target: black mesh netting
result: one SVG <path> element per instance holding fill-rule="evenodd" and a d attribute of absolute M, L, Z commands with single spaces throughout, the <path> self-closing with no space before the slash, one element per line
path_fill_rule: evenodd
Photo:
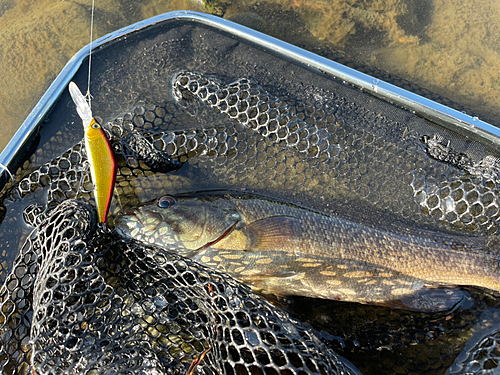
<path fill-rule="evenodd" d="M 213 188 L 245 188 L 290 199 L 326 212 L 342 211 L 342 204 L 360 220 L 375 220 L 375 225 L 391 225 L 391 220 L 438 229 L 458 230 L 480 234 L 497 234 L 500 205 L 498 198 L 498 154 L 488 147 L 393 107 L 345 87 L 330 91 L 323 88 L 314 92 L 274 91 L 250 79 L 215 77 L 200 73 L 176 70 L 169 81 L 175 101 L 143 102 L 103 126 L 113 143 L 119 166 L 116 191 L 122 206 L 132 206 L 162 194 Z M 91 202 L 92 185 L 84 169 L 85 151 L 82 141 L 56 157 L 33 169 L 29 163 L 16 174 L 19 183 L 4 196 L 8 220 L 15 221 L 9 210 L 34 196 L 47 202 L 50 210 L 34 205 L 24 212 L 26 221 L 36 226 L 14 263 L 2 289 L 2 350 L 0 360 L 5 373 L 27 373 L 32 362 L 40 372 L 78 372 L 143 373 L 186 372 L 190 364 L 206 352 L 196 371 L 233 374 L 283 374 L 342 371 L 342 366 L 334 353 L 325 347 L 304 327 L 230 279 L 174 255 L 117 239 L 115 234 L 95 228 L 92 210 L 85 204 L 67 200 L 75 197 Z M 481 365 L 490 367 L 495 350 L 481 351 Z M 447 365 L 433 352 L 426 359 L 439 369 Z M 390 374 L 394 369 L 380 361 Z"/>
<path fill-rule="evenodd" d="M 372 220 L 373 212 L 390 212 L 402 220 L 439 229 L 449 229 L 488 234 L 497 234 L 500 215 L 500 204 L 497 197 L 500 180 L 497 152 L 468 138 L 429 124 L 424 119 L 412 119 L 406 126 L 389 120 L 375 111 L 358 107 L 341 97 L 316 107 L 277 97 L 249 79 L 241 79 L 225 84 L 213 77 L 193 72 L 181 72 L 173 77 L 173 94 L 179 100 L 174 104 L 145 104 L 104 126 L 113 140 L 119 166 L 116 190 L 133 204 L 143 197 L 166 192 L 204 188 L 203 183 L 210 188 L 250 188 L 278 194 L 328 212 L 343 211 L 348 216 L 355 212 L 368 217 L 353 217 L 362 220 Z M 15 197 L 23 197 L 40 186 L 50 186 L 49 203 L 72 197 L 82 177 L 84 149 L 80 143 L 23 179 L 14 192 Z M 182 116 L 206 118 L 207 124 L 181 130 L 174 129 L 187 120 Z M 175 171 L 183 167 L 182 174 L 155 176 L 154 181 L 146 181 L 155 174 Z M 88 195 L 92 185 L 88 179 L 81 190 Z M 352 210 L 356 204 L 363 210 Z"/>
<path fill-rule="evenodd" d="M 461 354 L 453 366 L 446 372 L 451 375 L 454 374 L 494 374 L 498 373 L 498 365 L 500 358 L 500 333 L 497 329 L 481 338 L 474 346 L 469 348 Z"/>
<path fill-rule="evenodd" d="M 192 362 L 206 352 L 196 371 L 211 374 L 342 374 L 351 372 L 339 358 L 298 321 L 292 319 L 229 277 L 218 274 L 180 257 L 157 249 L 119 240 L 109 232 L 97 229 L 94 209 L 86 203 L 70 200 L 59 205 L 43 219 L 29 237 L 17 258 L 12 272 L 1 289 L 0 336 L 0 357 L 3 374 L 30 373 L 30 368 L 41 374 L 81 373 L 92 374 L 144 374 L 185 373 Z"/>

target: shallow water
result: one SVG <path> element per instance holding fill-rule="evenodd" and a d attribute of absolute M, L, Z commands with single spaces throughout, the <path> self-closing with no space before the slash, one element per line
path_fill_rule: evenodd
<path fill-rule="evenodd" d="M 472 18 L 482 16 L 471 11 L 473 4 L 450 5 L 431 3 L 412 7 L 410 3 L 396 2 L 341 2 L 331 3 L 326 1 L 260 2 L 249 1 L 218 8 L 218 12 L 225 12 L 224 16 L 276 36 L 309 48 L 327 50 L 324 46 L 343 51 L 362 62 L 386 69 L 461 103 L 486 116 L 494 117 L 496 113 L 494 85 L 486 85 L 488 73 L 492 76 L 498 71 L 494 63 L 485 63 L 498 57 L 493 47 L 495 43 L 458 21 L 452 15 L 462 13 L 470 25 L 474 23 Z M 450 352 L 455 351 L 476 331 L 485 328 L 479 316 L 483 310 L 493 315 L 485 323 L 498 322 L 497 302 L 480 295 L 477 306 L 472 309 L 466 306 L 447 315 L 426 316 L 381 308 L 318 302 L 314 312 L 306 311 L 307 319 L 317 327 L 346 327 L 354 331 L 344 333 L 340 341 L 325 334 L 324 338 L 331 341 L 334 348 L 344 347 L 342 353 L 353 360 L 361 356 L 366 360 L 355 363 L 367 373 L 379 373 L 382 369 L 390 373 L 432 373 L 443 372 L 452 364 L 434 359 L 445 346 Z M 10 48 L 10 54 L 2 53 L 1 88 L 8 87 L 9 91 L 0 92 L 2 103 L 2 130 L 12 134 L 68 59 L 80 48 L 87 44 L 90 9 L 86 2 L 52 1 L 40 2 L 32 6 L 27 1 L 18 3 L 3 1 L 0 6 L 3 33 L 0 37 L 0 48 Z M 140 7 L 128 2 L 109 1 L 96 4 L 95 36 L 99 37 L 118 28 L 162 12 L 179 9 L 202 10 L 202 4 L 182 2 L 143 2 Z M 485 35 L 494 36 L 497 23 L 490 21 L 492 29 L 487 30 L 483 24 L 477 25 Z M 309 301 L 297 300 L 293 308 L 300 317 L 300 308 L 311 306 Z M 495 19 L 495 9 L 487 9 L 484 19 Z M 475 88 L 476 82 L 483 82 L 482 88 Z M 376 339 L 376 346 L 364 338 Z M 404 346 L 398 342 L 400 331 Z M 484 52 L 486 57 L 478 57 L 480 52 Z M 392 350 L 399 345 L 401 350 Z M 13 123 L 11 128 L 3 127 Z M 377 359 L 375 368 L 373 358 Z"/>
<path fill-rule="evenodd" d="M 167 1 L 149 0 L 138 2 L 126 0 L 97 0 L 96 4 L 94 38 L 98 37 L 130 24 L 165 12 L 186 9 L 216 13 L 292 43 L 315 50 L 333 49 L 344 52 L 352 59 L 397 75 L 470 108 L 482 119 L 495 118 L 499 114 L 500 82 L 500 8 L 497 3 L 486 0 L 457 2 L 450 0 L 401 1 L 321 0 L 255 0 L 235 1 L 171 0 Z M 2 136 L 0 140 L 1 151 L 69 58 L 89 42 L 90 16 L 90 0 L 45 0 L 34 2 L 27 0 L 0 0 L 0 112 Z"/>

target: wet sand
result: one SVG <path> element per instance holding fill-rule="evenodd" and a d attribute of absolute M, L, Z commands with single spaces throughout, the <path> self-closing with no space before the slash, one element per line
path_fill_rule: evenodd
<path fill-rule="evenodd" d="M 492 1 L 484 0 L 455 2 L 451 0 L 389 1 L 376 0 L 368 2 L 360 0 L 339 1 L 323 0 L 256 0 L 211 2 L 210 8 L 205 8 L 202 0 L 174 0 L 170 1 L 150 0 L 139 3 L 115 0 L 97 0 L 96 4 L 94 34 L 96 38 L 137 21 L 170 11 L 184 9 L 213 12 L 294 43 L 325 44 L 346 53 L 356 60 L 398 75 L 461 104 L 486 117 L 495 118 L 499 116 L 500 78 L 500 7 Z M 74 53 L 89 43 L 90 15 L 90 0 L 43 0 L 35 2 L 27 0 L 0 0 L 0 113 L 1 123 L 0 151 L 4 147 L 55 77 Z"/>

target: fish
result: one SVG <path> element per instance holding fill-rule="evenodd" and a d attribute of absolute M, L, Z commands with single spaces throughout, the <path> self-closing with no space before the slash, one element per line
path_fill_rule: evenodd
<path fill-rule="evenodd" d="M 98 212 L 99 222 L 104 223 L 107 219 L 113 194 L 117 171 L 117 165 L 113 149 L 106 135 L 101 126 L 95 119 L 92 114 L 91 109 L 78 87 L 74 82 L 70 82 L 69 87 L 70 94 L 77 108 L 77 112 L 82 120 L 85 133 L 84 137 L 87 156 L 90 168 L 91 177 L 94 184 L 94 196 Z"/>
<path fill-rule="evenodd" d="M 327 212 L 334 206 L 333 215 L 342 210 L 345 217 L 355 214 L 354 220 L 370 219 L 369 208 L 390 213 L 416 226 L 424 226 L 430 229 L 490 235 L 500 230 L 500 167 L 498 155 L 486 145 L 468 146 L 460 140 L 462 136 L 406 111 L 390 107 L 372 98 L 348 94 L 334 82 L 320 83 L 307 94 L 290 82 L 286 88 L 277 82 L 264 86 L 259 82 L 243 77 L 230 81 L 199 72 L 181 71 L 174 74 L 172 82 L 173 95 L 178 101 L 165 107 L 140 107 L 130 112 L 139 124 L 119 140 L 116 150 L 118 159 L 126 162 L 124 178 L 130 182 L 129 171 L 145 164 L 153 171 L 161 173 L 163 194 L 198 189 L 253 189 L 265 194 L 287 199 Z M 128 191 L 154 197 L 161 194 L 147 182 L 135 181 Z M 162 114 L 169 112 L 177 121 L 165 121 Z M 177 122 L 185 111 L 190 114 L 185 121 Z M 150 124 L 163 124 L 152 131 Z M 188 120 L 197 112 L 196 122 Z M 179 173 L 163 173 L 170 170 L 179 170 Z M 356 204 L 363 209 L 352 209 Z M 485 150 L 477 153 L 469 150 Z"/>
<path fill-rule="evenodd" d="M 219 271 L 227 273 L 258 291 L 279 296 L 294 295 L 372 304 L 425 312 L 450 310 L 466 296 L 459 286 L 477 286 L 500 292 L 499 253 L 498 241 L 495 237 L 469 236 L 404 227 L 386 229 L 369 226 L 288 202 L 252 193 L 224 190 L 165 195 L 155 200 L 126 210 L 115 218 L 115 228 L 121 235 L 146 244 L 156 245 L 194 260 Z"/>

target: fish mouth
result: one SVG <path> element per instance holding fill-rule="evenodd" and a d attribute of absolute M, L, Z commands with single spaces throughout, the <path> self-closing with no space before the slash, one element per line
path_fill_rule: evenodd
<path fill-rule="evenodd" d="M 239 222 L 239 220 L 234 223 L 224 232 L 223 232 L 221 236 L 210 242 L 209 242 L 194 251 L 201 251 L 206 249 L 215 244 L 219 242 L 223 239 L 227 237 L 234 229 Z"/>
<path fill-rule="evenodd" d="M 137 210 L 128 210 L 124 211 L 123 215 L 118 216 L 115 227 L 117 223 L 123 227 L 127 227 L 129 230 L 145 228 L 145 215 L 139 215 Z M 153 232 L 160 225 L 161 221 L 161 217 L 155 212 L 147 211 L 148 215 L 154 216 L 159 219 L 158 224 L 151 229 Z M 129 225 L 131 221 L 125 220 L 126 217 L 135 218 L 133 228 Z M 123 232 L 125 229 L 116 228 Z"/>
<path fill-rule="evenodd" d="M 147 230 L 149 230 L 152 232 L 156 231 L 156 230 L 164 220 L 163 216 L 160 214 L 156 212 L 147 210 L 144 210 L 146 213 L 157 220 L 157 224 L 151 227 L 147 227 Z M 141 215 L 139 215 L 135 214 L 135 216 L 141 224 L 142 228 L 146 228 L 146 226 L 145 222 L 141 219 Z M 142 218 L 146 217 L 144 214 Z"/>
<path fill-rule="evenodd" d="M 126 216 L 127 217 L 134 219 L 136 219 L 132 221 L 135 222 L 134 227 L 135 229 L 138 225 L 139 222 L 142 227 L 144 227 L 144 224 L 139 215 L 134 211 L 124 211 L 123 214 L 117 217 L 117 223 L 121 223 L 123 227 L 123 223 L 127 228 L 133 229 L 128 224 L 132 222 L 130 220 L 126 220 Z"/>
<path fill-rule="evenodd" d="M 116 216 L 114 223 L 115 230 L 123 236 L 126 237 L 131 237 L 130 233 L 134 229 L 138 227 L 139 223 L 143 226 L 142 222 L 141 222 L 136 214 L 132 211 L 124 211 Z M 132 228 L 132 221 L 128 220 L 126 217 L 135 218 L 134 223 Z"/>

